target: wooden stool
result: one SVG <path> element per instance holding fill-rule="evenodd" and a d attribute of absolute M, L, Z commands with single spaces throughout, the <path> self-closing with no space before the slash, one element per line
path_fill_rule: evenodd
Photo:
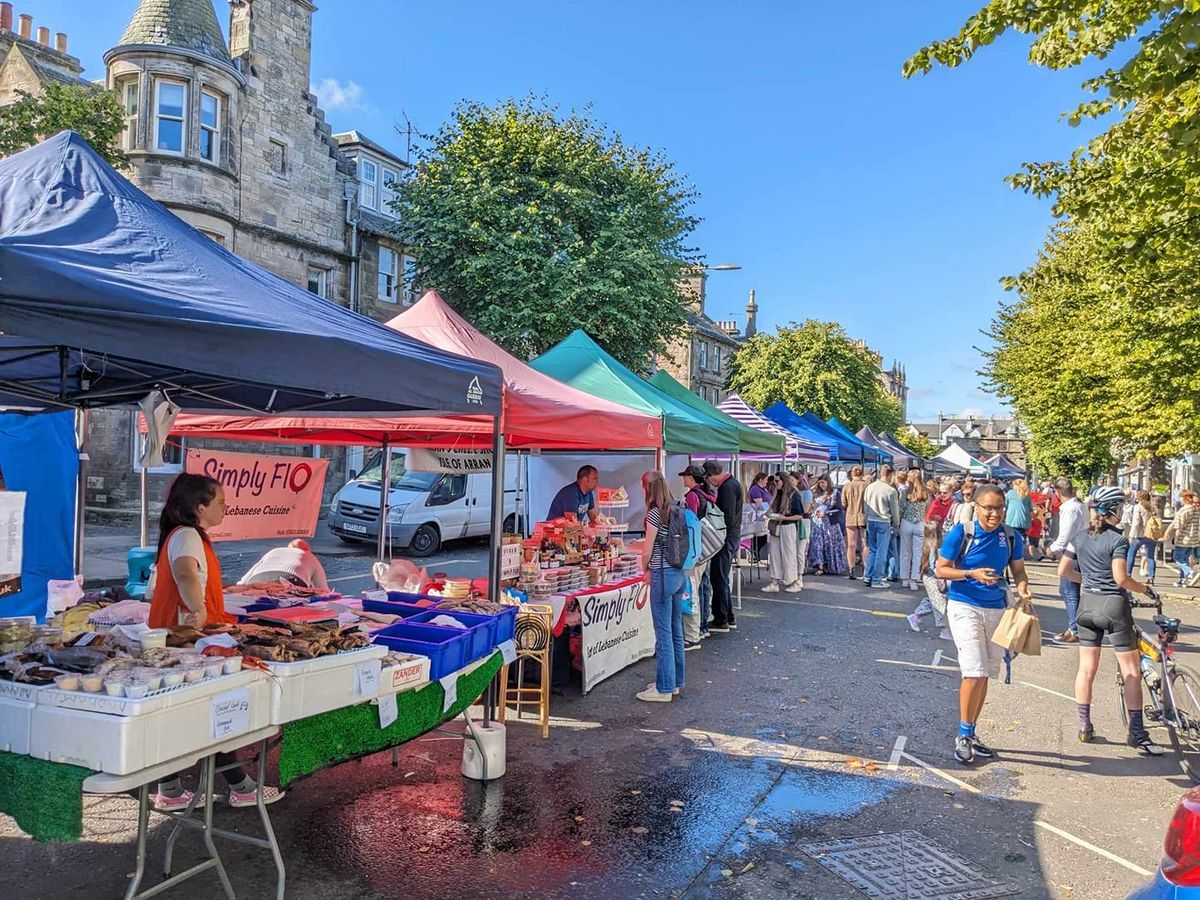
<path fill-rule="evenodd" d="M 508 705 L 513 704 L 518 719 L 521 718 L 522 708 L 536 706 L 544 739 L 549 737 L 549 721 L 551 674 L 551 650 L 553 643 L 553 609 L 547 605 L 526 604 L 521 607 L 516 620 L 514 640 L 516 648 L 516 661 L 516 688 L 509 685 L 509 665 L 503 666 L 500 673 L 501 697 L 498 713 L 498 721 L 504 724 Z M 540 666 L 540 685 L 533 687 L 524 686 L 524 673 L 526 661 L 536 661 Z"/>

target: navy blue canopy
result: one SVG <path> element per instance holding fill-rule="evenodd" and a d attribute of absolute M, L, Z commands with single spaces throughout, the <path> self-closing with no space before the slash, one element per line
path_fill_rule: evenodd
<path fill-rule="evenodd" d="M 858 441 L 851 442 L 834 431 L 822 420 L 812 413 L 798 414 L 782 402 L 777 402 L 763 411 L 763 415 L 780 426 L 796 435 L 829 448 L 831 462 L 863 462 L 864 448 Z"/>
<path fill-rule="evenodd" d="M 93 407 L 135 403 L 157 385 L 185 409 L 222 412 L 365 414 L 444 412 L 495 415 L 501 410 L 501 374 L 495 366 L 437 350 L 317 296 L 237 257 L 179 219 L 115 172 L 77 133 L 66 132 L 0 162 L 0 336 L 0 405 L 30 408 Z"/>

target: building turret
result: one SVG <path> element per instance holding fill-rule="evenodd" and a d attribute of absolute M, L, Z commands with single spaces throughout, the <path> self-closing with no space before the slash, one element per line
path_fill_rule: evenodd
<path fill-rule="evenodd" d="M 755 290 L 751 288 L 746 308 L 746 323 L 744 331 L 744 335 L 747 339 L 753 337 L 757 332 L 757 325 L 756 320 L 758 309 Z"/>

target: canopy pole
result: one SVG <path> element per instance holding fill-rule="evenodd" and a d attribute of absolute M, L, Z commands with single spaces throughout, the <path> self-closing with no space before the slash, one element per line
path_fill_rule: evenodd
<path fill-rule="evenodd" d="M 80 410 L 76 417 L 78 456 L 77 492 L 76 499 L 74 531 L 74 568 L 76 576 L 82 583 L 84 550 L 84 527 L 87 479 L 89 412 L 86 408 Z"/>
<path fill-rule="evenodd" d="M 139 478 L 140 500 L 140 519 L 139 546 L 144 547 L 148 546 L 149 540 L 149 507 L 148 484 L 148 469 L 143 465 L 140 470 Z"/>
<path fill-rule="evenodd" d="M 494 420 L 494 429 L 492 453 L 493 457 L 492 471 L 493 475 L 491 521 L 489 544 L 489 600 L 494 603 L 499 602 L 505 491 L 505 443 L 501 428 L 501 420 L 498 415 Z"/>
<path fill-rule="evenodd" d="M 385 436 L 382 443 L 381 495 L 379 509 L 377 555 L 380 562 L 386 562 L 385 551 L 390 549 L 386 534 L 388 508 L 390 496 L 391 478 L 391 468 L 390 464 L 391 450 L 389 439 Z"/>

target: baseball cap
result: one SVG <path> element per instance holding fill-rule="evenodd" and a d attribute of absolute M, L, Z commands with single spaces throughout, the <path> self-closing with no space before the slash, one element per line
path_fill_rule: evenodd
<path fill-rule="evenodd" d="M 704 470 L 699 465 L 692 465 L 687 467 L 679 473 L 679 477 L 690 476 L 698 482 L 703 482 L 705 478 Z"/>

